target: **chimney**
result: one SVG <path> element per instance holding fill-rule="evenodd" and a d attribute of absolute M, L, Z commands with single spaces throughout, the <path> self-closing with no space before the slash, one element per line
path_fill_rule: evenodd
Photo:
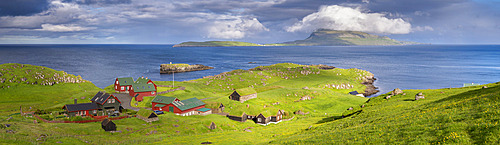
<path fill-rule="evenodd" d="M 77 99 L 74 99 L 74 104 L 77 104 Z"/>

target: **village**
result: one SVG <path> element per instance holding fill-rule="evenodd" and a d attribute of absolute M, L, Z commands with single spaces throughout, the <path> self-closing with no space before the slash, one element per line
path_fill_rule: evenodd
<path fill-rule="evenodd" d="M 206 108 L 206 103 L 195 97 L 183 100 L 177 98 L 158 95 L 157 91 L 158 87 L 152 80 L 144 77 L 140 77 L 135 80 L 131 77 L 127 77 L 123 78 L 116 78 L 113 86 L 114 86 L 115 93 L 112 94 L 100 91 L 93 97 L 90 99 L 91 103 L 78 103 L 76 98 L 74 104 L 66 104 L 63 108 L 65 117 L 75 117 L 92 118 L 96 120 L 102 120 L 102 126 L 105 131 L 116 131 L 116 126 L 112 121 L 113 117 L 121 116 L 124 109 L 128 109 L 137 110 L 136 117 L 147 122 L 159 121 L 158 115 L 169 113 L 181 116 L 202 115 L 216 114 L 223 115 L 232 120 L 242 122 L 249 120 L 261 125 L 267 125 L 271 123 L 278 123 L 282 121 L 284 110 L 277 110 L 276 115 L 264 116 L 262 113 L 254 115 L 248 115 L 244 113 L 240 116 L 228 115 L 230 114 L 224 112 L 225 106 L 221 103 L 213 108 Z M 238 102 L 243 103 L 248 100 L 257 98 L 257 93 L 254 89 L 249 87 L 249 88 L 236 89 L 228 97 L 228 99 Z M 132 101 L 143 102 L 145 97 L 154 97 L 151 103 L 152 108 L 143 108 L 125 107 L 131 105 L 121 103 L 127 99 L 132 99 Z M 130 100 L 125 101 L 129 102 Z"/>

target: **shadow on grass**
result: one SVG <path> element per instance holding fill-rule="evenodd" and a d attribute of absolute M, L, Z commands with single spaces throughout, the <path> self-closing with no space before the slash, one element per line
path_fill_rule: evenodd
<path fill-rule="evenodd" d="M 320 124 L 333 121 L 338 119 L 342 119 L 342 116 L 331 116 L 333 117 L 328 117 L 324 118 L 316 123 L 316 124 Z"/>
<path fill-rule="evenodd" d="M 405 99 L 402 101 L 414 101 L 416 99 Z"/>

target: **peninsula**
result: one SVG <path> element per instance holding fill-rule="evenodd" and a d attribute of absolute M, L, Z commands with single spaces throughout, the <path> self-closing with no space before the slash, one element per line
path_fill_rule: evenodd
<path fill-rule="evenodd" d="M 189 41 L 191 42 L 185 42 L 178 44 L 177 44 L 172 47 L 216 47 L 233 46 L 263 46 L 263 45 L 252 43 L 247 42 L 231 41 L 211 41 L 199 42 L 195 42 Z"/>
<path fill-rule="evenodd" d="M 213 67 L 206 66 L 199 64 L 192 65 L 186 64 L 161 64 L 160 67 L 160 73 L 176 73 L 183 72 L 198 71 L 202 70 L 213 69 Z"/>

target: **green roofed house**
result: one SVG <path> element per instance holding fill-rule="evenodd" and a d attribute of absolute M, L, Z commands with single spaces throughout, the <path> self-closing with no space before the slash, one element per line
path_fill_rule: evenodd
<path fill-rule="evenodd" d="M 211 109 L 205 108 L 205 103 L 196 98 L 192 98 L 180 101 L 179 99 L 173 97 L 157 96 L 152 100 L 152 110 L 171 112 L 177 115 L 185 116 L 196 115 L 204 115 L 211 114 Z"/>
<path fill-rule="evenodd" d="M 159 119 L 156 113 L 155 113 L 151 110 L 144 109 L 140 109 L 137 113 L 137 118 L 141 119 L 147 122 L 149 122 L 158 121 Z"/>
<path fill-rule="evenodd" d="M 124 78 L 116 78 L 114 85 L 114 88 L 116 92 L 128 93 L 130 89 L 134 83 L 134 81 L 132 77 L 128 77 Z"/>
<path fill-rule="evenodd" d="M 129 95 L 135 98 L 135 100 L 141 102 L 145 96 L 156 96 L 157 91 L 157 87 L 155 83 L 152 81 L 146 77 L 147 78 L 141 77 L 140 77 L 133 83 L 132 83 L 129 91 Z"/>
<path fill-rule="evenodd" d="M 237 101 L 240 101 L 242 103 L 250 99 L 257 98 L 257 92 L 252 88 L 249 87 L 247 88 L 236 89 L 229 97 L 229 99 Z"/>

